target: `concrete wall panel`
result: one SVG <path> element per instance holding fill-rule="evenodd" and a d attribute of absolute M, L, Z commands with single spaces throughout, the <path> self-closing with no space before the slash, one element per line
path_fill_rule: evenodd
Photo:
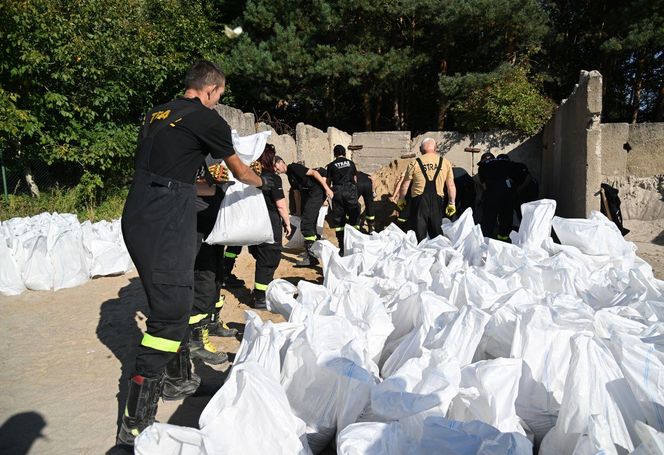
<path fill-rule="evenodd" d="M 237 130 L 240 136 L 246 136 L 256 133 L 255 120 L 254 115 L 250 113 L 244 113 L 240 110 L 223 104 L 218 104 L 215 109 L 226 121 L 230 125 L 231 129 Z"/>
<path fill-rule="evenodd" d="M 362 149 L 354 151 L 353 158 L 359 170 L 369 173 L 373 173 L 381 167 L 402 156 L 410 154 L 410 131 L 390 131 L 388 132 L 370 132 L 354 133 L 352 137 L 352 145 L 363 145 Z"/>
<path fill-rule="evenodd" d="M 326 166 L 332 160 L 328 134 L 312 126 L 300 122 L 296 126 L 297 161 L 304 161 L 306 166 L 311 168 L 314 167 Z"/>

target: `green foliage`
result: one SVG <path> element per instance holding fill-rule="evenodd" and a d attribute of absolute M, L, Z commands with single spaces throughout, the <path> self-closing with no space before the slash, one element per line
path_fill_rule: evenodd
<path fill-rule="evenodd" d="M 551 116 L 555 106 L 551 100 L 541 95 L 537 78 L 530 78 L 527 69 L 522 67 L 511 67 L 506 65 L 490 75 L 467 75 L 465 83 L 460 85 L 476 87 L 467 92 L 465 96 L 452 108 L 452 113 L 456 116 L 459 129 L 466 132 L 483 131 L 494 129 L 504 129 L 527 135 L 535 134 Z M 447 85 L 442 90 L 450 89 Z"/>
<path fill-rule="evenodd" d="M 4 43 L 0 50 L 0 104 L 3 120 L 0 124 L 0 144 L 19 165 L 38 159 L 50 163 L 74 163 L 83 169 L 82 185 L 85 199 L 92 201 L 99 197 L 103 188 L 125 184 L 130 176 L 138 126 L 142 114 L 153 105 L 170 99 L 179 92 L 185 70 L 196 58 L 217 56 L 220 40 L 201 5 L 184 0 L 167 0 L 156 2 L 145 0 L 75 0 L 64 2 L 53 0 L 16 0 L 0 5 L 0 40 Z"/>
<path fill-rule="evenodd" d="M 111 188 L 107 190 L 104 198 L 94 207 L 82 203 L 86 189 L 80 185 L 69 189 L 57 187 L 47 192 L 42 192 L 39 198 L 35 198 L 28 195 L 10 195 L 7 203 L 4 198 L 0 198 L 0 221 L 16 217 L 27 217 L 36 215 L 43 212 L 72 213 L 77 214 L 80 221 L 89 220 L 93 221 L 118 219 L 121 215 L 129 188 Z"/>

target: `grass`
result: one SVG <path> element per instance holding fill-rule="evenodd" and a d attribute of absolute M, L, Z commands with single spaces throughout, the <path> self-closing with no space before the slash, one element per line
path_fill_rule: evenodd
<path fill-rule="evenodd" d="M 95 204 L 86 203 L 78 186 L 73 188 L 56 188 L 47 192 L 42 192 L 39 197 L 32 197 L 28 195 L 10 195 L 8 202 L 0 193 L 0 220 L 6 220 L 12 218 L 33 216 L 43 212 L 72 213 L 76 214 L 80 221 L 88 220 L 93 221 L 117 219 L 121 216 L 127 194 L 129 188 L 119 188 L 111 190 L 99 201 Z"/>

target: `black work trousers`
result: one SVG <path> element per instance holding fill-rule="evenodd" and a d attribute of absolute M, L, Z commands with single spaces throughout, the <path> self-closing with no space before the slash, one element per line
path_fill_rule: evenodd
<path fill-rule="evenodd" d="M 358 194 L 356 184 L 350 184 L 335 186 L 333 190 L 334 194 L 332 201 L 331 215 L 330 216 L 331 227 L 336 230 L 343 229 L 346 223 L 358 228 L 360 213 L 360 208 L 358 200 Z"/>
<path fill-rule="evenodd" d="M 149 312 L 146 331 L 137 352 L 135 373 L 149 378 L 159 375 L 178 350 L 187 333 L 189 317 L 193 303 L 194 263 L 197 249 L 196 238 L 196 207 L 194 186 L 166 178 L 141 169 L 137 169 L 122 215 L 122 230 L 125 243 L 137 270 L 147 297 Z"/>
<path fill-rule="evenodd" d="M 483 194 L 482 205 L 482 215 L 481 226 L 482 232 L 485 237 L 493 237 L 496 230 L 496 224 L 498 224 L 497 234 L 503 237 L 508 236 L 512 226 L 513 217 L 512 217 L 515 201 L 515 193 L 513 188 L 509 188 L 503 184 L 497 184 L 495 185 L 488 185 Z"/>
<path fill-rule="evenodd" d="M 419 242 L 427 237 L 432 238 L 443 234 L 442 229 L 442 222 L 444 210 L 443 198 L 436 193 L 434 188 L 433 193 L 427 192 L 421 195 L 412 198 L 409 204 L 409 212 L 410 228 L 414 231 Z"/>
<path fill-rule="evenodd" d="M 270 244 L 266 243 L 250 246 L 249 251 L 256 261 L 255 276 L 255 282 L 254 287 L 255 291 L 265 292 L 269 283 L 273 280 L 275 272 L 281 260 L 281 241 Z"/>
<path fill-rule="evenodd" d="M 305 240 L 315 241 L 317 236 L 316 228 L 316 224 L 319 212 L 325 200 L 325 194 L 321 188 L 314 188 L 309 190 L 301 190 L 302 209 L 300 229 Z"/>

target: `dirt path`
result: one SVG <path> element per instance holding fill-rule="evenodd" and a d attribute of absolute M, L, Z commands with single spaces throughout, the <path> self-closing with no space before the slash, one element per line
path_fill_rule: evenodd
<path fill-rule="evenodd" d="M 95 279 L 79 287 L 52 292 L 27 292 L 15 297 L 0 297 L 0 330 L 3 335 L 0 345 L 0 414 L 0 454 L 103 454 L 113 447 L 120 403 L 124 403 L 127 376 L 132 369 L 135 347 L 139 341 L 144 323 L 140 316 L 145 307 L 145 297 L 136 272 L 121 276 Z M 638 254 L 651 263 L 660 279 L 664 279 L 664 225 L 632 223 L 626 225 L 634 230 L 627 239 L 637 242 Z M 203 393 L 178 402 L 161 402 L 157 420 L 180 425 L 197 426 L 198 416 L 211 397 Z M 251 300 L 248 289 L 240 289 L 228 294 L 222 316 L 229 324 L 242 330 L 246 305 Z M 300 279 L 321 280 L 320 274 L 315 270 L 294 268 L 295 254 L 285 254 L 276 275 L 296 283 Z M 222 385 L 230 363 L 215 367 L 196 362 L 195 368 L 211 392 Z M 254 261 L 244 249 L 234 270 L 240 278 L 245 279 L 248 288 L 253 286 Z M 212 338 L 216 345 L 225 351 L 236 352 L 240 342 L 235 339 Z M 262 318 L 280 321 L 282 317 L 261 311 Z"/>

